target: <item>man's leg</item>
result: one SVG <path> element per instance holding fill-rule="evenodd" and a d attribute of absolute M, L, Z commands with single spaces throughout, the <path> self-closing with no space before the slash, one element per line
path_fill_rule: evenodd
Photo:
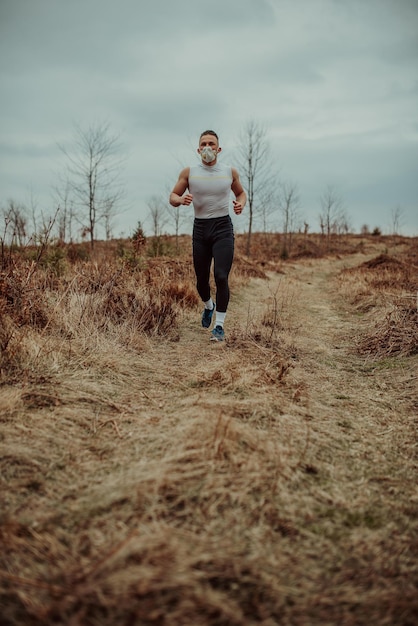
<path fill-rule="evenodd" d="M 229 274 L 231 269 L 234 256 L 234 236 L 232 227 L 232 223 L 227 224 L 220 231 L 217 236 L 212 250 L 214 261 L 214 276 L 217 290 L 216 295 L 216 308 L 219 313 L 226 313 L 229 302 L 230 295 L 229 286 Z"/>
<path fill-rule="evenodd" d="M 210 271 L 212 259 L 212 244 L 203 238 L 202 227 L 195 225 L 193 232 L 193 261 L 196 277 L 196 288 L 203 302 L 207 302 L 211 298 L 210 289 Z"/>

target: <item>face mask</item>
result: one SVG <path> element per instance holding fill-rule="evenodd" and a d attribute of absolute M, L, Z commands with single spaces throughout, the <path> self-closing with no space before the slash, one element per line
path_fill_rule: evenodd
<path fill-rule="evenodd" d="M 210 146 L 206 146 L 201 150 L 200 155 L 202 159 L 205 163 L 209 163 L 215 160 L 216 156 L 217 156 L 217 152 L 213 150 Z"/>

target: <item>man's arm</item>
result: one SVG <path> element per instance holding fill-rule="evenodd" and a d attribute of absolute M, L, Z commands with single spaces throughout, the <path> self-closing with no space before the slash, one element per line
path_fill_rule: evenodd
<path fill-rule="evenodd" d="M 188 183 L 190 168 L 184 168 L 180 173 L 179 178 L 172 191 L 169 198 L 169 201 L 172 206 L 177 207 L 181 205 L 190 205 L 193 199 L 192 194 L 183 195 L 188 188 Z"/>
<path fill-rule="evenodd" d="M 247 199 L 246 194 L 240 180 L 238 172 L 235 168 L 231 168 L 232 170 L 232 177 L 233 179 L 231 187 L 232 190 L 235 195 L 235 199 L 233 202 L 234 207 L 234 211 L 237 215 L 241 214 L 245 206 Z"/>

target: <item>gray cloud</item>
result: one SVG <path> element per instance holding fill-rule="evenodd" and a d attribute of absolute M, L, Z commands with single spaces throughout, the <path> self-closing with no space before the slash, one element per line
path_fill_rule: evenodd
<path fill-rule="evenodd" d="M 280 173 L 298 182 L 309 219 L 315 219 L 317 198 L 325 185 L 337 183 L 346 196 L 345 201 L 358 229 L 366 213 L 376 225 L 397 203 L 404 208 L 409 234 L 418 233 L 418 199 L 415 164 L 418 160 L 418 42 L 418 4 L 413 0 L 351 0 L 298 0 L 292 3 L 275 0 L 211 0 L 180 0 L 170 3 L 165 0 L 98 0 L 63 2 L 55 0 L 2 0 L 0 7 L 0 97 L 2 102 L 0 160 L 0 205 L 8 196 L 24 202 L 28 187 L 46 203 L 62 160 L 56 144 L 71 142 L 74 121 L 85 127 L 98 121 L 109 120 L 113 131 L 122 135 L 128 157 L 125 171 L 132 210 L 121 216 L 120 230 L 129 230 L 146 215 L 148 197 L 173 184 L 179 168 L 194 159 L 198 133 L 204 128 L 213 127 L 220 132 L 224 161 L 234 160 L 234 147 L 244 124 L 252 118 L 266 126 Z"/>

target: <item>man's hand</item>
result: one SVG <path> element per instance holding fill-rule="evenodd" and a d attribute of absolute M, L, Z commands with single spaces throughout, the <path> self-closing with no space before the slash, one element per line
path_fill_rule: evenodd
<path fill-rule="evenodd" d="M 182 206 L 183 205 L 189 206 L 192 203 L 193 199 L 193 198 L 192 194 L 186 194 L 180 198 Z"/>
<path fill-rule="evenodd" d="M 236 215 L 240 215 L 242 213 L 243 209 L 242 203 L 236 200 L 233 200 L 233 209 Z"/>

